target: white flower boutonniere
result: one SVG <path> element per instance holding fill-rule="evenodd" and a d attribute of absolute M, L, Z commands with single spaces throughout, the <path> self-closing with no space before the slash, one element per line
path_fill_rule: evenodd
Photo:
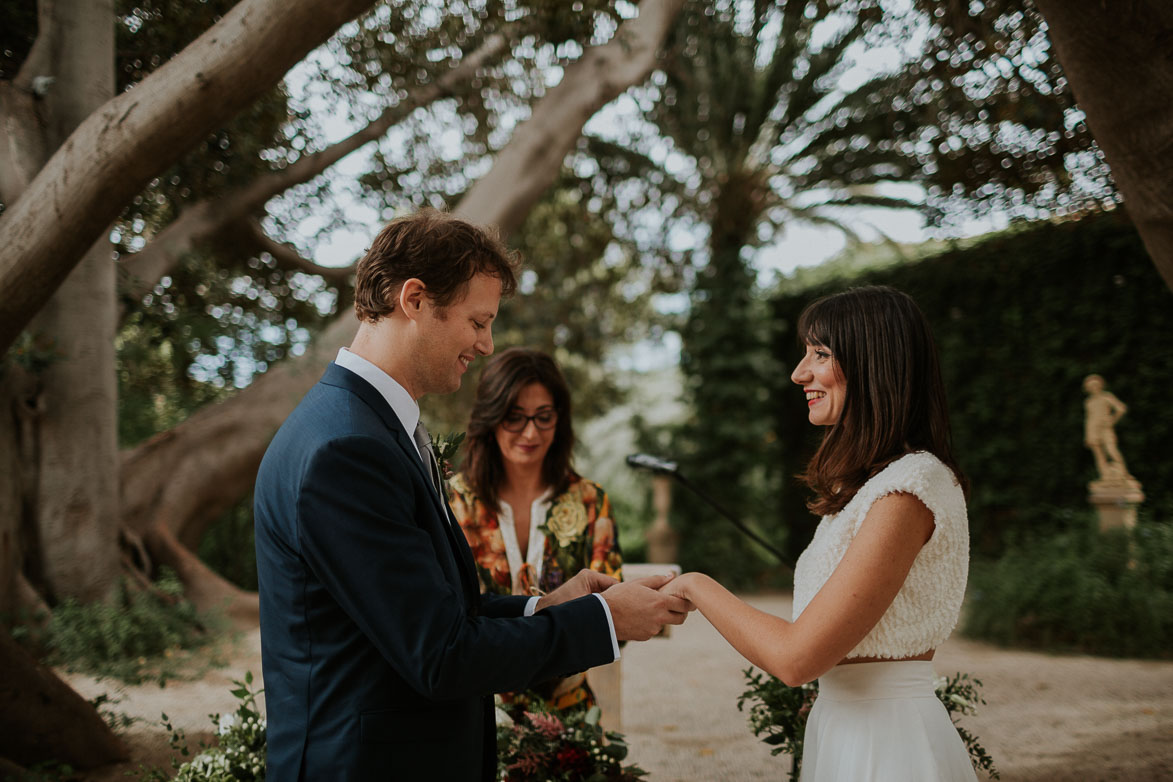
<path fill-rule="evenodd" d="M 557 539 L 560 547 L 565 548 L 578 539 L 587 527 L 588 521 L 587 513 L 581 502 L 571 495 L 565 498 L 553 507 L 546 524 L 547 528 Z"/>

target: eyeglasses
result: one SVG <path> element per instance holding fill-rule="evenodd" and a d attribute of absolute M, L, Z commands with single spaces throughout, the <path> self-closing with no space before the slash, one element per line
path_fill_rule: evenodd
<path fill-rule="evenodd" d="M 517 412 L 510 412 L 501 422 L 501 426 L 506 432 L 519 433 L 525 430 L 531 420 L 538 430 L 549 430 L 555 428 L 558 418 L 557 411 L 551 408 L 543 408 L 533 415 L 528 416 Z"/>

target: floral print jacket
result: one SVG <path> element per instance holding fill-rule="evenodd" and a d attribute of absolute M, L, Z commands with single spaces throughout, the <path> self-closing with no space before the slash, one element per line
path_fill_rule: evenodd
<path fill-rule="evenodd" d="M 608 496 L 599 485 L 578 477 L 563 493 L 552 498 L 544 521 L 537 529 L 545 538 L 540 576 L 534 584 L 534 569 L 524 563 L 517 592 L 528 595 L 553 591 L 582 568 L 589 568 L 620 579 L 622 559 Z M 503 536 L 496 514 L 490 511 L 470 489 L 463 473 L 454 476 L 448 483 L 449 503 L 468 540 L 481 580 L 482 590 L 502 594 L 513 593 L 513 581 Z M 527 552 L 521 552 L 523 561 Z"/>

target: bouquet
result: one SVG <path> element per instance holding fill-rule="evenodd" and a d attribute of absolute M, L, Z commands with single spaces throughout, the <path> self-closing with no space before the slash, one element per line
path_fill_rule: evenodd
<path fill-rule="evenodd" d="M 538 780 L 556 782 L 627 782 L 644 778 L 647 772 L 636 766 L 621 766 L 629 751 L 621 733 L 603 730 L 599 724 L 600 708 L 595 706 L 588 709 L 557 713 L 541 710 L 522 712 L 521 719 L 514 721 L 501 709 L 497 709 L 498 778 L 504 782 Z"/>

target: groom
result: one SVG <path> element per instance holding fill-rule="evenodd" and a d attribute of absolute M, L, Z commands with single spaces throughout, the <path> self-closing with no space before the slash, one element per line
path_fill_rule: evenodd
<path fill-rule="evenodd" d="M 354 306 L 361 324 L 351 348 L 343 350 L 278 431 L 261 464 L 254 495 L 263 667 L 268 719 L 268 778 L 280 782 L 299 780 L 491 780 L 495 772 L 494 691 L 519 691 L 537 682 L 611 662 L 618 657 L 618 640 L 646 640 L 666 623 L 681 624 L 690 604 L 655 591 L 665 579 L 624 582 L 587 570 L 543 597 L 481 595 L 467 542 L 447 509 L 426 432 L 419 425 L 418 399 L 425 394 L 455 392 L 473 359 L 493 352 L 491 331 L 501 297 L 515 289 L 515 261 L 500 241 L 486 231 L 447 214 L 429 210 L 393 221 L 381 232 L 357 268 Z"/>

